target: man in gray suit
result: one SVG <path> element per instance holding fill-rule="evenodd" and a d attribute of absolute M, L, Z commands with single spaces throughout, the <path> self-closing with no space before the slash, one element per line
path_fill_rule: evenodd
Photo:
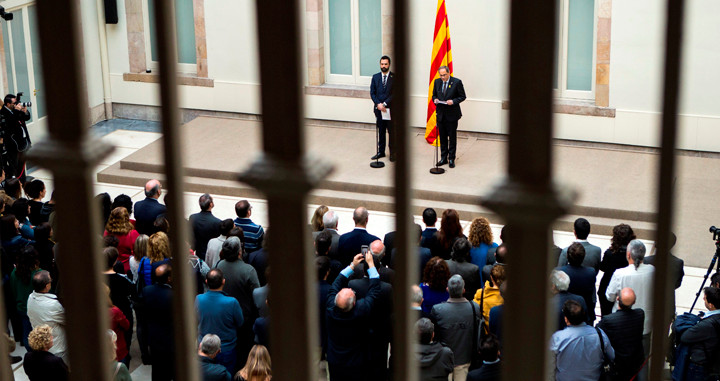
<path fill-rule="evenodd" d="M 332 241 L 330 249 L 328 256 L 332 259 L 337 259 L 339 239 L 340 235 L 337 230 L 337 226 L 339 217 L 334 211 L 330 210 L 323 215 L 323 219 L 324 231 L 329 231 L 332 236 Z M 313 236 L 313 241 L 315 240 L 320 231 L 312 232 Z"/>
<path fill-rule="evenodd" d="M 574 234 L 578 243 L 582 244 L 585 250 L 585 258 L 583 261 L 582 266 L 587 267 L 594 268 L 596 276 L 598 274 L 600 262 L 601 262 L 601 249 L 597 246 L 590 244 L 587 240 L 591 227 L 589 221 L 584 218 L 577 218 L 574 223 Z M 559 257 L 557 267 L 561 267 L 568 264 L 567 253 L 568 248 L 566 246 L 562 251 Z"/>
<path fill-rule="evenodd" d="M 456 274 L 449 279 L 447 287 L 450 297 L 447 301 L 433 306 L 431 313 L 431 319 L 436 325 L 436 339 L 453 350 L 455 364 L 453 372 L 453 380 L 466 380 L 473 350 L 477 350 L 476 342 L 477 338 L 475 335 L 478 330 L 478 325 L 480 321 L 480 312 L 479 307 L 476 303 L 469 301 L 463 297 L 465 283 L 462 277 Z"/>

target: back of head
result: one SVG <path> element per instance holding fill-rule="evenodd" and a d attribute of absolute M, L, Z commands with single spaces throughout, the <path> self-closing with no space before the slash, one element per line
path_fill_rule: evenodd
<path fill-rule="evenodd" d="M 151 180 L 150 180 L 146 183 L 144 192 L 146 197 L 152 198 L 156 198 L 159 197 L 160 193 L 160 183 L 157 179 L 153 179 Z"/>
<path fill-rule="evenodd" d="M 443 247 L 449 248 L 454 239 L 462 235 L 462 229 L 458 212 L 453 209 L 447 209 L 442 213 L 441 227 L 438 236 L 440 242 Z"/>
<path fill-rule="evenodd" d="M 245 365 L 239 373 L 242 373 L 244 378 L 248 381 L 261 381 L 268 380 L 272 374 L 271 366 L 271 360 L 270 355 L 266 347 L 262 345 L 254 345 L 249 354 Z"/>
<path fill-rule="evenodd" d="M 508 251 L 507 246 L 505 243 L 501 243 L 503 244 L 499 245 L 495 252 L 495 258 L 497 263 L 507 264 L 507 255 Z"/>
<path fill-rule="evenodd" d="M 129 195 L 123 194 L 119 194 L 113 201 L 112 205 L 112 209 L 114 209 L 118 207 L 123 207 L 127 210 L 128 214 L 128 215 L 132 214 L 133 208 L 133 202 Z"/>
<path fill-rule="evenodd" d="M 157 262 L 171 257 L 169 242 L 168 236 L 163 232 L 157 232 L 150 236 L 149 241 L 148 252 L 148 256 L 151 262 Z"/>
<path fill-rule="evenodd" d="M 47 242 L 50 238 L 51 234 L 51 225 L 47 222 L 43 222 L 35 227 L 34 232 L 34 240 L 38 243 L 43 243 Z"/>
<path fill-rule="evenodd" d="M 575 236 L 581 240 L 586 240 L 589 235 L 591 228 L 590 224 L 588 220 L 584 218 L 579 218 L 575 220 L 574 225 Z"/>
<path fill-rule="evenodd" d="M 426 226 L 430 227 L 435 225 L 437 221 L 437 215 L 435 210 L 431 208 L 426 208 L 423 212 L 422 216 L 423 222 Z"/>
<path fill-rule="evenodd" d="M 157 216 L 154 222 L 153 221 L 153 226 L 156 232 L 162 232 L 166 234 L 169 234 L 170 229 L 170 225 L 168 220 L 165 215 L 161 214 L 161 215 Z"/>
<path fill-rule="evenodd" d="M 31 349 L 35 351 L 43 351 L 48 349 L 51 345 L 53 339 L 52 328 L 46 324 L 42 324 L 32 329 L 28 336 L 28 343 Z"/>
<path fill-rule="evenodd" d="M 221 235 L 228 236 L 229 232 L 232 230 L 235 225 L 232 219 L 226 219 L 221 221 L 220 226 L 220 233 Z"/>
<path fill-rule="evenodd" d="M 457 239 L 453 245 L 452 250 L 452 259 L 456 262 L 466 262 L 470 261 L 470 255 L 471 245 L 468 239 L 462 237 Z"/>
<path fill-rule="evenodd" d="M 24 222 L 28 216 L 28 211 L 29 213 L 28 206 L 29 208 L 28 200 L 24 198 L 18 198 L 13 204 L 11 208 L 10 207 L 11 211 L 19 221 Z"/>
<path fill-rule="evenodd" d="M 215 268 L 210 270 L 207 274 L 206 278 L 206 282 L 209 289 L 215 290 L 221 288 L 223 284 L 224 277 L 223 272 L 219 269 Z"/>
<path fill-rule="evenodd" d="M 586 313 L 581 305 L 577 301 L 573 300 L 567 300 L 564 304 L 562 310 L 563 314 L 568 320 L 570 324 L 574 326 L 579 325 L 586 321 Z"/>
<path fill-rule="evenodd" d="M 437 256 L 430 259 L 427 263 L 423 271 L 423 282 L 427 283 L 430 288 L 437 291 L 443 291 L 447 288 L 447 284 L 450 277 L 450 272 L 447 263 L 440 257 Z"/>
<path fill-rule="evenodd" d="M 385 254 L 386 253 L 384 244 L 380 240 L 376 240 L 372 242 L 371 243 L 369 247 L 369 251 L 373 256 L 374 263 L 379 264 L 382 259 L 384 258 Z M 367 271 L 367 266 L 366 269 Z"/>
<path fill-rule="evenodd" d="M 418 239 L 418 243 L 421 239 L 422 237 L 422 228 L 419 224 L 415 223 L 414 226 L 411 226 L 410 229 L 415 233 L 415 237 Z"/>
<path fill-rule="evenodd" d="M 137 238 L 133 246 L 133 255 L 137 262 L 138 262 L 144 257 L 148 256 L 149 246 L 149 237 L 144 234 L 140 234 Z"/>
<path fill-rule="evenodd" d="M 711 286 L 713 287 L 720 288 L 720 272 L 715 272 L 711 277 Z"/>
<path fill-rule="evenodd" d="M 242 247 L 240 239 L 237 237 L 230 237 L 222 244 L 222 256 L 225 260 L 229 262 L 233 262 L 237 260 L 239 256 Z"/>
<path fill-rule="evenodd" d="M 418 336 L 420 344 L 430 344 L 432 341 L 434 330 L 434 326 L 430 319 L 426 318 L 421 318 L 416 322 L 415 326 L 415 330 Z"/>
<path fill-rule="evenodd" d="M 337 229 L 337 225 L 338 223 L 339 217 L 334 211 L 330 210 L 329 210 L 323 214 L 322 218 L 322 222 L 325 229 Z"/>
<path fill-rule="evenodd" d="M 15 225 L 16 217 L 12 214 L 6 214 L 0 218 L 0 238 L 5 241 L 9 240 L 18 234 L 18 230 Z"/>
<path fill-rule="evenodd" d="M 567 254 L 568 263 L 572 266 L 582 266 L 586 253 L 584 248 L 581 243 L 575 242 L 568 247 Z"/>
<path fill-rule="evenodd" d="M 112 202 L 109 194 L 106 192 L 95 196 L 95 201 L 99 206 L 103 223 L 106 223 L 110 215 L 112 208 Z M 5 187 L 6 191 L 7 191 L 7 186 Z"/>
<path fill-rule="evenodd" d="M 465 283 L 463 279 L 459 274 L 454 274 L 448 281 L 448 292 L 451 298 L 463 298 L 464 287 Z"/>
<path fill-rule="evenodd" d="M 208 193 L 202 194 L 199 199 L 199 204 L 201 211 L 208 211 L 210 208 L 213 202 L 213 198 Z"/>
<path fill-rule="evenodd" d="M 626 247 L 630 241 L 634 240 L 636 237 L 633 230 L 629 225 L 625 224 L 618 224 L 613 229 L 610 250 L 614 252 L 618 252 L 622 247 Z"/>
<path fill-rule="evenodd" d="M 505 265 L 499 264 L 495 264 L 491 270 L 491 276 L 494 284 L 499 287 L 501 285 L 505 282 L 506 278 L 506 270 Z"/>
<path fill-rule="evenodd" d="M 639 240 L 635 239 L 628 244 L 627 249 L 630 254 L 630 256 L 634 263 L 636 270 L 643 261 L 646 251 L 645 245 Z"/>
<path fill-rule="evenodd" d="M 330 265 L 330 261 L 329 257 L 325 256 L 319 256 L 315 258 L 317 280 L 321 281 L 325 279 L 329 272 L 331 267 Z"/>
<path fill-rule="evenodd" d="M 315 239 L 315 247 L 317 255 L 322 256 L 328 255 L 332 244 L 332 233 L 325 230 L 318 233 Z"/>
<path fill-rule="evenodd" d="M 218 335 L 212 334 L 206 334 L 202 339 L 200 346 L 200 350 L 205 354 L 211 356 L 215 355 L 216 353 L 220 351 L 221 347 L 221 340 Z"/>
<path fill-rule="evenodd" d="M 411 288 L 411 302 L 417 304 L 421 304 L 423 300 L 423 294 L 422 290 L 419 286 L 414 284 Z"/>
<path fill-rule="evenodd" d="M 247 217 L 250 210 L 250 205 L 248 201 L 246 200 L 241 200 L 236 203 L 235 208 L 236 215 L 240 218 L 245 218 Z"/>
<path fill-rule="evenodd" d="M 705 300 L 706 298 L 707 303 L 712 304 L 715 309 L 715 310 L 720 309 L 720 289 L 713 287 L 705 287 L 704 290 Z"/>
<path fill-rule="evenodd" d="M 551 274 L 551 283 L 554 285 L 558 292 L 563 292 L 568 290 L 570 283 L 570 278 L 565 272 L 557 270 L 553 270 Z"/>
<path fill-rule="evenodd" d="M 22 185 L 19 179 L 15 178 L 9 178 L 11 179 L 6 179 L 4 189 L 5 193 L 9 196 L 14 199 L 21 197 L 22 193 Z"/>
<path fill-rule="evenodd" d="M 468 238 L 473 247 L 478 247 L 482 243 L 488 245 L 492 245 L 493 241 L 493 234 L 490 225 L 489 221 L 484 217 L 478 217 L 473 220 L 471 224 Z"/>
<path fill-rule="evenodd" d="M 42 192 L 45 188 L 45 185 L 43 181 L 39 179 L 34 179 L 25 186 L 25 191 L 26 195 L 32 199 L 37 199 L 41 197 Z"/>
<path fill-rule="evenodd" d="M 621 309 L 629 309 L 635 304 L 636 300 L 636 295 L 632 288 L 626 287 L 621 290 L 618 300 L 618 307 Z"/>
<path fill-rule="evenodd" d="M 499 349 L 499 342 L 494 334 L 491 334 L 483 340 L 480 346 L 479 351 L 481 355 L 483 361 L 489 362 L 493 362 L 498 359 Z"/>
<path fill-rule="evenodd" d="M 170 283 L 172 268 L 170 264 L 163 264 L 159 266 L 158 266 L 155 271 L 156 279 L 157 283 L 160 284 L 170 284 Z"/>
<path fill-rule="evenodd" d="M 113 267 L 117 261 L 119 254 L 118 249 L 114 247 L 105 247 L 103 250 L 103 255 L 106 261 L 106 265 L 105 269 L 109 269 L 113 268 Z"/>
<path fill-rule="evenodd" d="M 355 224 L 355 226 L 366 226 L 368 221 L 369 215 L 369 214 L 366 208 L 361 206 L 361 207 L 356 208 L 353 214 L 353 220 Z"/>
<path fill-rule="evenodd" d="M 105 227 L 108 233 L 124 235 L 131 231 L 133 227 L 129 221 L 129 215 L 127 209 L 121 206 L 113 209 L 110 214 Z"/>
<path fill-rule="evenodd" d="M 314 212 L 313 216 L 311 218 L 311 226 L 313 231 L 320 231 L 325 228 L 324 219 L 324 215 L 328 212 L 329 208 L 324 205 L 320 205 Z"/>
<path fill-rule="evenodd" d="M 43 292 L 47 285 L 51 283 L 51 278 L 49 272 L 44 270 L 35 273 L 32 277 L 32 287 L 35 292 Z"/>

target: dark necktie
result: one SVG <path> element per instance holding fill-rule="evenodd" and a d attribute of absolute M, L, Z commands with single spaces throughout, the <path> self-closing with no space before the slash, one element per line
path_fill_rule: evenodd
<path fill-rule="evenodd" d="M 443 83 L 443 94 L 445 94 L 447 89 L 448 82 L 446 81 L 444 82 Z"/>
<path fill-rule="evenodd" d="M 384 89 L 386 88 L 387 80 L 387 75 L 383 75 L 382 85 Z"/>

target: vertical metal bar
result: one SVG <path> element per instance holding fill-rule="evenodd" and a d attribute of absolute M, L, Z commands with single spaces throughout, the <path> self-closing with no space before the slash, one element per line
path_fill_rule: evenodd
<path fill-rule="evenodd" d="M 394 380 L 418 380 L 417 362 L 414 356 L 415 335 L 413 334 L 416 315 L 411 313 L 410 306 L 411 285 L 417 282 L 416 273 L 412 270 L 418 267 L 414 248 L 417 243 L 417 237 L 411 238 L 412 214 L 411 208 L 412 192 L 411 181 L 409 132 L 407 126 L 408 104 L 407 97 L 409 65 L 408 36 L 409 13 L 408 0 L 393 0 L 393 17 L 394 74 L 396 79 L 393 86 L 393 132 L 396 136 L 395 151 L 397 158 L 395 165 L 394 178 L 395 185 L 394 189 L 396 228 L 396 246 L 400 265 L 396 267 L 396 275 L 394 287 L 394 308 L 395 324 L 393 328 L 394 336 L 392 344 Z"/>
<path fill-rule="evenodd" d="M 239 176 L 240 180 L 256 187 L 267 195 L 269 211 L 269 225 L 280 234 L 272 234 L 269 243 L 269 262 L 274 274 L 282 274 L 282 287 L 272 288 L 268 297 L 272 320 L 270 339 L 273 350 L 273 379 L 317 381 L 317 368 L 314 363 L 318 344 L 318 323 L 317 302 L 312 251 L 306 226 L 307 203 L 306 197 L 311 188 L 332 170 L 326 162 L 304 157 L 304 131 L 299 60 L 300 56 L 299 1 L 269 0 L 258 0 L 256 4 L 258 25 L 261 93 L 263 124 L 263 154 L 256 158 L 250 168 Z M 288 255 L 292 255 L 294 259 L 288 261 Z"/>
<path fill-rule="evenodd" d="M 4 380 L 10 380 L 14 379 L 13 377 L 12 370 L 9 357 L 10 351 L 9 353 L 8 348 L 4 343 L 4 338 L 0 338 L 3 343 L 0 347 L 0 378 Z M 0 321 L 3 325 L 8 322 L 7 318 L 5 314 L 4 290 L 2 285 L 0 285 Z M 0 259 L 0 265 L 3 263 Z M 3 334 L 5 333 L 3 330 Z"/>
<path fill-rule="evenodd" d="M 96 163 L 111 151 L 112 147 L 88 137 L 87 98 L 85 85 L 84 62 L 79 5 L 77 0 L 40 1 L 37 6 L 40 38 L 43 72 L 48 95 L 47 99 L 49 136 L 34 146 L 30 152 L 30 158 L 52 171 L 56 190 L 59 245 L 56 256 L 60 271 L 66 274 L 83 274 L 83 277 L 69 276 L 63 277 L 61 298 L 65 308 L 66 332 L 69 342 L 69 358 L 74 380 L 110 380 L 108 364 L 110 357 L 107 334 L 108 318 L 104 292 L 100 286 L 102 282 L 98 238 L 99 217 L 93 199 L 93 187 L 92 172 Z M 78 261 L 77 256 L 85 252 L 84 260 Z"/>
<path fill-rule="evenodd" d="M 504 316 L 534 316 L 518 323 L 505 318 L 504 331 L 503 380 L 529 380 L 543 378 L 546 373 L 546 362 L 548 331 L 548 293 L 547 276 L 550 265 L 549 249 L 551 245 L 550 223 L 570 208 L 574 194 L 564 188 L 554 188 L 552 181 L 552 84 L 555 19 L 555 1 L 513 0 L 511 8 L 510 82 L 509 87 L 510 102 L 508 164 L 507 177 L 494 187 L 482 202 L 486 206 L 498 212 L 508 225 L 508 272 Z"/>
<path fill-rule="evenodd" d="M 178 104 L 177 69 L 177 50 L 174 0 L 155 0 L 155 17 L 159 53 L 160 77 L 161 114 L 163 137 L 163 146 L 167 188 L 169 192 L 166 196 L 169 205 L 168 212 L 171 227 L 170 242 L 174 252 L 172 261 L 173 273 L 172 277 L 175 350 L 175 379 L 179 381 L 199 379 L 199 367 L 197 359 L 197 325 L 194 308 L 192 281 L 186 250 L 187 227 L 184 223 L 183 161 L 181 153 L 181 127 Z"/>
<path fill-rule="evenodd" d="M 684 6 L 684 0 L 667 0 L 667 22 L 663 102 L 663 109 L 659 174 L 659 193 L 657 203 L 658 216 L 656 241 L 657 247 L 657 258 L 655 262 L 655 270 L 653 302 L 654 318 L 652 325 L 652 360 L 650 364 L 650 380 L 657 380 L 661 379 L 665 361 L 665 355 L 668 342 L 668 325 L 671 319 L 669 306 L 674 283 L 667 278 L 671 276 L 668 265 L 669 247 L 669 239 L 672 226 L 674 210 L 674 193 L 673 182 L 675 175 L 675 153 L 677 130 L 677 119 L 680 81 Z"/>

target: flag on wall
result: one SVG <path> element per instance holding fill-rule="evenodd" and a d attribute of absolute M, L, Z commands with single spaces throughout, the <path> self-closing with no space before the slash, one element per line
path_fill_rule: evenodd
<path fill-rule="evenodd" d="M 434 31 L 433 48 L 432 52 L 428 93 L 428 100 L 425 139 L 430 144 L 438 145 L 437 137 L 438 133 L 436 122 L 436 110 L 435 105 L 432 100 L 433 84 L 434 80 L 439 78 L 438 71 L 439 67 L 444 66 L 448 66 L 450 70 L 450 74 L 453 75 L 453 69 L 448 19 L 445 4 L 445 0 L 438 0 Z"/>

